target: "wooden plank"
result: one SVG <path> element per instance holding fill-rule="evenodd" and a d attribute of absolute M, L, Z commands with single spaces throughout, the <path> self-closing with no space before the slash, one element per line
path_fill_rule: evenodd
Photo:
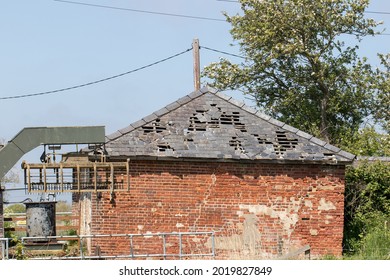
<path fill-rule="evenodd" d="M 78 229 L 78 227 L 76 226 L 56 226 L 56 229 L 57 231 L 62 230 L 60 231 L 68 230 L 72 230 L 72 229 L 77 231 Z"/>
<path fill-rule="evenodd" d="M 10 221 L 14 222 L 17 221 L 21 221 L 26 220 L 26 217 L 24 216 L 16 216 L 12 217 L 4 217 L 4 221 L 8 221 L 12 222 Z"/>
<path fill-rule="evenodd" d="M 26 226 L 18 226 L 14 227 L 10 227 L 4 228 L 4 231 L 7 232 L 25 232 L 26 230 Z M 59 230 L 63 231 L 66 230 L 70 230 L 72 229 L 77 231 L 78 229 L 78 227 L 76 226 L 56 226 L 56 230 L 58 231 Z"/>
<path fill-rule="evenodd" d="M 78 221 L 79 219 L 78 215 L 77 217 L 73 216 L 56 216 L 56 220 L 58 221 L 69 220 L 74 221 Z"/>

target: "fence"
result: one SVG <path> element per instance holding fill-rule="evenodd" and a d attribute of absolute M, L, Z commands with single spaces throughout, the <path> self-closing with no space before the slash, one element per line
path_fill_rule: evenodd
<path fill-rule="evenodd" d="M 26 215 L 23 213 L 9 213 L 4 215 L 4 233 L 10 232 L 14 232 L 17 236 L 24 236 L 26 232 Z M 67 232 L 72 231 L 77 232 L 79 227 L 79 216 L 72 216 L 72 212 L 56 212 L 56 232 Z"/>
<path fill-rule="evenodd" d="M 148 258 L 160 259 L 175 258 L 173 259 L 211 257 L 215 257 L 215 243 L 214 232 L 182 232 L 180 233 L 167 233 L 145 234 L 121 234 L 99 235 L 79 235 L 57 236 L 33 237 L 25 237 L 19 238 L 23 248 L 22 255 L 29 259 L 68 259 L 72 260 L 83 259 L 125 259 Z M 106 254 L 100 250 L 100 246 L 95 246 L 95 253 L 88 253 L 86 246 L 86 241 L 91 240 L 105 240 L 116 239 L 123 238 L 128 240 L 127 254 L 121 254 L 117 255 L 111 254 Z M 209 240 L 207 251 L 197 252 L 185 245 L 185 241 L 189 239 L 201 239 L 202 237 Z M 161 242 L 161 251 L 154 253 L 143 252 L 139 245 L 151 238 L 158 238 Z M 13 258 L 9 243 L 12 239 L 1 238 L 3 251 L 1 256 L 3 260 Z M 170 249 L 173 238 L 177 238 L 177 252 L 173 253 Z M 58 245 L 62 245 L 62 249 L 58 249 Z M 41 242 L 44 238 L 45 242 Z"/>

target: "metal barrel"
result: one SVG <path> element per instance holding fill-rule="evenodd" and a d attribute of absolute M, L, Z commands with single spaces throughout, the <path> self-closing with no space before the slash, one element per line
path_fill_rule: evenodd
<path fill-rule="evenodd" d="M 54 236 L 56 235 L 56 212 L 55 208 L 56 202 L 26 202 L 26 229 L 27 237 Z M 33 241 L 48 241 L 47 239 L 43 239 L 35 240 Z"/>

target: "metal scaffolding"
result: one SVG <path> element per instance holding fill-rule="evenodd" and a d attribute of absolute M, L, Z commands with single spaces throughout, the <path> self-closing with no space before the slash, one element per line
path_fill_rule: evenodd
<path fill-rule="evenodd" d="M 129 159 L 125 162 L 71 162 L 49 163 L 29 163 L 23 162 L 22 167 L 24 170 L 24 174 L 26 190 L 30 193 L 52 193 L 75 192 L 107 192 L 128 191 L 130 188 Z"/>

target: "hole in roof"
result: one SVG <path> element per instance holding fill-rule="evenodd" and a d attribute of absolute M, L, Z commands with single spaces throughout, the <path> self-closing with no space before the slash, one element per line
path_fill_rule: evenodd
<path fill-rule="evenodd" d="M 206 118 L 207 111 L 201 110 L 196 110 L 196 112 L 190 117 L 189 122 L 190 124 L 188 128 L 189 131 L 204 131 L 208 128 L 220 128 L 221 125 L 233 125 L 234 127 L 242 132 L 247 132 L 245 124 L 240 122 L 240 112 L 233 112 L 230 114 L 223 112 L 217 117 L 213 114 L 209 112 L 210 118 Z"/>
<path fill-rule="evenodd" d="M 275 152 L 277 155 L 281 155 L 285 154 L 286 151 L 290 150 L 294 150 L 298 144 L 298 139 L 294 138 L 295 139 L 289 139 L 287 136 L 287 135 L 286 131 L 276 131 L 276 142 L 278 143 L 274 143 L 274 148 Z"/>
<path fill-rule="evenodd" d="M 325 159 L 329 160 L 333 160 L 335 155 L 332 153 L 323 153 Z"/>
<path fill-rule="evenodd" d="M 162 143 L 157 145 L 158 152 L 164 152 L 168 150 L 174 151 L 174 150 L 169 144 L 165 143 Z"/>
<path fill-rule="evenodd" d="M 254 138 L 255 136 L 257 140 L 260 145 L 269 144 L 273 144 L 273 142 L 268 140 L 267 139 L 265 136 L 260 136 L 257 134 L 253 134 Z"/>
<path fill-rule="evenodd" d="M 156 119 L 156 120 L 152 122 L 149 124 L 142 126 L 142 131 L 143 129 L 144 134 L 155 133 L 160 133 L 166 130 L 165 124 L 164 126 L 160 121 L 160 119 Z"/>
<path fill-rule="evenodd" d="M 236 138 L 238 137 L 232 137 L 230 141 L 229 140 L 229 145 L 230 147 L 234 147 L 234 150 L 238 150 L 242 152 L 244 152 L 244 148 L 242 146 L 241 141 Z"/>

